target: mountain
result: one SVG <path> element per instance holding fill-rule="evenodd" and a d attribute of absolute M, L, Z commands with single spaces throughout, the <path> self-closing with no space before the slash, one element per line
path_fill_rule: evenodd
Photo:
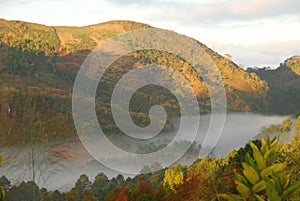
<path fill-rule="evenodd" d="M 292 114 L 297 116 L 300 115 L 300 56 L 294 56 L 285 60 L 283 64 L 279 64 L 281 65 L 275 69 L 267 68 L 248 68 L 247 71 L 251 73 L 255 73 L 263 80 L 267 82 L 270 88 L 268 97 L 269 101 L 269 113 L 273 114 L 288 115 Z"/>
<path fill-rule="evenodd" d="M 34 137 L 37 141 L 44 141 L 59 140 L 76 136 L 76 132 L 72 121 L 71 104 L 72 89 L 75 77 L 82 63 L 91 51 L 106 40 L 116 35 L 130 30 L 148 28 L 152 27 L 145 24 L 129 21 L 110 21 L 99 24 L 81 27 L 49 26 L 19 21 L 9 21 L 0 19 L 0 109 L 1 120 L 0 125 L 0 136 L 1 142 L 18 142 L 25 143 Z M 155 50 L 146 50 L 132 53 L 124 56 L 114 63 L 102 81 L 102 83 L 98 88 L 98 92 L 104 94 L 97 96 L 96 101 L 97 114 L 104 130 L 110 133 L 116 133 L 120 132 L 114 123 L 109 105 L 109 96 L 112 92 L 114 86 L 122 75 L 131 69 L 146 64 L 152 64 L 169 65 L 184 76 L 190 81 L 192 87 L 197 95 L 201 113 L 210 113 L 210 101 L 206 83 L 201 79 L 201 75 L 186 62 L 179 57 L 168 53 Z M 219 70 L 224 83 L 228 104 L 227 111 L 268 113 L 268 99 L 269 87 L 267 81 L 258 77 L 256 73 L 246 71 L 238 66 L 229 59 L 222 56 L 199 42 L 200 46 L 208 53 Z M 164 106 L 171 118 L 178 115 L 178 104 L 169 98 L 174 97 L 162 88 L 156 89 L 151 86 L 138 92 L 132 99 L 130 106 L 134 122 L 141 126 L 149 124 L 148 111 L 153 104 L 159 103 Z M 171 125 L 167 123 L 165 130 L 171 129 Z M 146 101 L 137 101 L 141 98 Z M 101 100 L 105 102 L 100 104 Z"/>

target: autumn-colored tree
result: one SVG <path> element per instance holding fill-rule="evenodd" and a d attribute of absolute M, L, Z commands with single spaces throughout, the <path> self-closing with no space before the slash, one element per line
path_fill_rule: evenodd
<path fill-rule="evenodd" d="M 172 166 L 168 168 L 165 172 L 165 174 L 163 182 L 165 188 L 169 189 L 174 192 L 176 192 L 176 191 L 180 185 L 184 183 L 184 174 L 181 166 L 179 165 L 175 165 L 177 166 Z"/>
<path fill-rule="evenodd" d="M 126 186 L 124 185 L 123 184 L 121 188 L 115 188 L 112 193 L 107 195 L 106 197 L 105 195 L 105 201 L 129 201 L 128 197 L 125 191 Z"/>
<path fill-rule="evenodd" d="M 152 200 L 155 201 L 164 201 L 165 195 L 166 197 L 166 191 L 165 193 L 164 187 L 162 183 L 160 183 L 157 187 L 153 193 Z"/>
<path fill-rule="evenodd" d="M 112 192 L 115 188 L 119 188 L 120 186 L 124 185 L 125 181 L 124 180 L 124 176 L 120 174 L 110 180 L 106 186 L 105 186 L 103 190 L 104 194 L 106 194 L 106 195 Z"/>
<path fill-rule="evenodd" d="M 289 118 L 288 118 L 284 120 L 281 125 L 281 131 L 284 132 L 290 131 L 293 124 Z"/>
<path fill-rule="evenodd" d="M 208 158 L 202 159 L 194 164 L 188 168 L 188 175 L 185 184 L 183 184 L 177 192 L 181 191 L 181 195 L 182 194 L 186 194 L 185 199 L 194 201 L 199 200 L 210 200 L 216 197 L 217 192 L 216 191 L 219 182 L 219 178 L 218 176 L 221 169 L 223 163 L 227 165 L 227 159 L 221 159 L 210 157 Z M 185 191 L 189 192 L 190 193 L 185 193 Z"/>
<path fill-rule="evenodd" d="M 150 182 L 144 179 L 146 178 L 143 176 L 142 175 L 139 179 L 138 186 L 134 193 L 134 198 L 135 196 L 136 200 L 147 201 L 151 201 L 152 197 L 152 192 L 153 194 L 150 184 Z"/>
<path fill-rule="evenodd" d="M 57 190 L 53 191 L 50 195 L 50 200 L 53 201 L 51 200 L 56 201 L 66 201 L 65 194 L 60 192 Z"/>
<path fill-rule="evenodd" d="M 98 201 L 98 199 L 92 195 L 91 190 L 89 189 L 87 190 L 85 190 L 84 195 L 82 201 Z"/>
<path fill-rule="evenodd" d="M 298 130 L 297 125 L 300 126 L 300 118 L 298 117 L 295 124 L 294 131 L 294 135 L 292 140 L 290 143 L 286 143 L 282 145 L 280 155 L 281 160 L 287 162 L 287 170 L 290 172 L 291 176 L 291 182 L 300 181 L 300 169 L 299 171 L 300 163 L 300 159 L 299 161 L 300 155 L 300 142 L 299 138 L 300 130 Z M 290 200 L 295 201 L 297 201 L 300 196 L 300 189 L 299 189 L 291 196 Z"/>

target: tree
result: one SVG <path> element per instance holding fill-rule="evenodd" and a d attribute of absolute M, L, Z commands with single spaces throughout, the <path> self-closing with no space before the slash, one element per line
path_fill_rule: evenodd
<path fill-rule="evenodd" d="M 89 189 L 85 191 L 84 196 L 82 200 L 83 201 L 98 201 L 97 198 L 95 198 L 92 194 L 90 189 Z"/>
<path fill-rule="evenodd" d="M 202 159 L 197 162 L 195 162 L 192 166 L 188 167 L 188 175 L 184 184 L 180 186 L 177 192 L 181 195 L 180 199 L 187 200 L 212 200 L 216 193 L 216 189 L 218 185 L 220 176 L 219 173 L 222 168 L 223 164 L 227 164 L 227 159 L 223 159 L 211 157 L 206 158 Z"/>
<path fill-rule="evenodd" d="M 152 198 L 153 196 L 153 199 L 151 200 L 160 201 L 166 200 L 164 198 L 166 194 L 162 183 L 160 183 L 157 187 L 153 194 Z"/>
<path fill-rule="evenodd" d="M 294 132 L 295 138 L 296 136 L 299 140 L 300 136 L 300 116 L 298 116 L 298 118 L 296 120 L 294 128 Z"/>
<path fill-rule="evenodd" d="M 90 183 L 88 176 L 84 174 L 82 174 L 77 180 L 77 181 L 75 185 L 66 195 L 66 200 L 69 201 L 73 201 L 82 200 L 84 198 L 85 192 L 86 190 L 90 189 L 91 185 L 91 181 Z"/>
<path fill-rule="evenodd" d="M 92 185 L 94 187 L 99 188 L 103 188 L 108 184 L 109 180 L 107 176 L 103 173 L 102 172 L 100 173 L 96 176 L 94 181 Z"/>
<path fill-rule="evenodd" d="M 219 195 L 219 196 L 231 201 L 235 200 L 254 201 L 264 201 L 266 197 L 268 201 L 282 201 L 284 200 L 300 187 L 300 181 L 292 183 L 290 179 L 291 175 L 285 172 L 287 166 L 287 162 L 277 162 L 280 148 L 282 144 L 279 144 L 279 137 L 273 138 L 275 139 L 271 141 L 268 136 L 267 139 L 262 138 L 262 145 L 259 149 L 254 143 L 250 142 L 250 145 L 253 151 L 253 159 L 248 153 L 246 156 L 246 162 L 242 162 L 243 170 L 243 174 L 240 174 L 235 171 L 235 175 L 236 179 L 235 182 L 237 191 L 239 192 L 239 196 L 235 195 L 231 195 L 223 194 Z"/>
<path fill-rule="evenodd" d="M 105 195 L 105 201 L 127 201 L 129 200 L 127 195 L 126 194 L 125 189 L 125 185 L 121 185 L 123 186 L 120 188 L 115 188 L 112 193 L 107 195 L 106 197 Z"/>
<path fill-rule="evenodd" d="M 19 186 L 15 186 L 10 189 L 7 194 L 7 201 L 24 200 L 33 201 L 37 198 L 39 190 L 38 186 L 33 182 L 31 181 L 27 182 L 22 182 Z"/>
<path fill-rule="evenodd" d="M 146 180 L 144 176 L 141 176 L 139 179 L 138 186 L 134 193 L 134 196 L 137 200 L 142 201 L 151 201 L 152 197 L 152 190 L 150 184 L 150 182 Z"/>
<path fill-rule="evenodd" d="M 102 201 L 104 200 L 105 192 L 105 187 L 108 185 L 109 181 L 108 177 L 103 173 L 101 172 L 96 176 L 91 188 L 91 194 L 97 198 L 98 200 Z"/>
<path fill-rule="evenodd" d="M 285 119 L 282 123 L 281 127 L 281 131 L 284 132 L 290 131 L 293 124 L 289 118 Z"/>
<path fill-rule="evenodd" d="M 300 148 L 299 133 L 297 127 L 297 125 L 300 121 L 299 116 L 295 124 L 294 131 L 294 135 L 292 141 L 289 143 L 284 143 L 281 149 L 280 157 L 282 161 L 286 161 L 288 163 L 287 168 L 289 172 L 291 175 L 291 181 L 300 181 L 300 173 L 299 169 L 300 165 L 300 159 L 299 161 L 300 155 Z M 294 192 L 290 199 L 291 201 L 298 200 L 300 196 L 300 188 L 295 192 Z"/>
<path fill-rule="evenodd" d="M 233 156 L 229 158 L 229 163 L 236 162 L 239 164 L 241 164 L 241 162 L 245 162 L 245 157 L 248 153 L 251 156 L 253 156 L 253 152 L 251 148 L 250 143 L 247 143 L 245 146 L 245 147 L 240 148 Z M 251 141 L 258 147 L 262 146 L 261 145 L 261 141 L 259 140 L 253 140 L 255 141 Z"/>
<path fill-rule="evenodd" d="M 56 190 L 50 194 L 50 196 L 51 200 L 56 201 L 65 201 L 66 200 L 64 194 L 63 194 L 57 190 Z"/>
<path fill-rule="evenodd" d="M 176 192 L 176 191 L 180 185 L 184 183 L 184 175 L 182 169 L 183 168 L 179 165 L 175 165 L 177 166 L 172 166 L 168 168 L 165 172 L 165 174 L 163 182 L 165 188 L 169 189 L 174 192 Z"/>

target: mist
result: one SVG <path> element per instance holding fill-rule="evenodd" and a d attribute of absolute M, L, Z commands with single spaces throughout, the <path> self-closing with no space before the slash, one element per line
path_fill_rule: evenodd
<path fill-rule="evenodd" d="M 79 142 L 63 142 L 53 145 L 41 145 L 34 148 L 35 172 L 36 170 L 35 181 L 41 187 L 45 187 L 50 190 L 55 190 L 66 191 L 72 188 L 81 174 L 87 174 L 92 182 L 97 173 L 103 172 L 110 178 L 116 176 L 118 172 L 110 169 L 101 164 L 90 155 L 83 145 Z M 217 157 L 224 157 L 227 153 L 233 149 L 237 149 L 243 146 L 250 140 L 254 139 L 264 126 L 267 127 L 271 124 L 280 124 L 287 116 L 265 116 L 256 114 L 244 113 L 232 113 L 227 115 L 224 126 L 221 134 L 216 132 L 214 127 L 209 127 L 211 120 L 211 115 L 202 115 L 200 118 L 200 125 L 195 140 L 199 144 L 203 147 L 212 147 L 213 153 Z M 32 174 L 31 157 L 30 152 L 33 147 L 27 146 L 3 148 L 1 148 L 0 153 L 4 155 L 5 159 L 5 163 L 0 169 L 0 176 L 5 175 L 11 181 L 14 186 L 22 181 L 28 181 L 33 179 Z M 195 117 L 182 117 L 188 119 L 189 124 L 185 125 L 182 129 L 187 135 L 190 135 L 190 125 L 197 123 Z M 163 138 L 168 139 L 174 137 L 175 133 L 178 129 L 180 125 L 173 125 L 176 131 L 165 134 Z M 178 160 L 183 165 L 187 165 L 193 162 L 197 157 L 187 160 Z M 118 160 L 118 157 L 113 155 L 113 153 L 106 153 L 102 150 L 104 156 Z M 180 140 L 185 140 L 184 135 Z M 120 165 L 125 164 L 120 160 Z M 209 130 L 209 136 L 206 135 Z M 133 176 L 124 174 L 124 176 Z M 136 147 L 131 145 L 127 146 Z M 171 122 L 176 123 L 177 121 Z M 147 163 L 147 161 L 142 162 Z"/>

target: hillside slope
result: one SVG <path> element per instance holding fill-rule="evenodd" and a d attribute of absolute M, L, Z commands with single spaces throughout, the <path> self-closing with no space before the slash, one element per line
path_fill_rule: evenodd
<path fill-rule="evenodd" d="M 38 140 L 62 139 L 76 134 L 72 121 L 71 110 L 71 93 L 76 74 L 87 55 L 100 44 L 113 36 L 130 30 L 150 27 L 149 25 L 128 21 L 112 21 L 84 27 L 50 27 L 42 25 L 18 21 L 9 21 L 0 19 L 0 90 L 1 98 L 0 103 L 1 109 L 0 138 L 2 142 L 8 140 L 20 141 L 19 136 L 26 136 L 21 139 L 30 139 L 30 135 L 34 134 Z M 226 90 L 229 111 L 257 112 L 264 113 L 268 111 L 267 93 L 269 89 L 267 83 L 259 78 L 255 73 L 248 73 L 228 59 L 211 50 L 203 44 L 199 43 L 211 57 L 220 71 Z M 125 72 L 136 66 L 153 63 L 171 66 L 185 76 L 190 82 L 197 95 L 202 113 L 208 113 L 210 109 L 210 102 L 208 92 L 205 84 L 201 79 L 201 75 L 179 57 L 165 53 L 150 50 L 146 52 L 135 52 L 122 58 L 113 65 L 111 70 L 103 81 L 105 88 L 99 87 L 99 91 L 107 95 L 113 88 L 119 77 Z M 170 100 L 171 94 L 161 95 L 161 91 L 147 89 L 149 93 L 138 91 L 138 95 L 146 100 L 138 103 L 133 97 L 131 107 L 134 121 L 142 126 L 148 125 L 149 121 L 147 117 L 148 107 L 158 102 L 167 108 L 171 116 L 176 114 L 177 104 Z M 104 122 L 106 132 L 119 132 L 113 122 L 109 108 L 109 100 L 106 100 L 105 107 L 97 103 L 102 100 L 100 96 L 96 101 L 100 121 Z M 152 102 L 148 100 L 150 95 L 156 95 Z"/>
<path fill-rule="evenodd" d="M 300 56 L 293 56 L 293 57 L 286 59 L 284 63 L 280 65 L 277 69 L 264 68 L 260 69 L 249 68 L 247 72 L 253 72 L 257 74 L 261 79 L 266 81 L 269 85 L 270 89 L 268 97 L 269 101 L 269 113 L 273 114 L 290 115 L 296 115 L 296 116 L 300 115 Z"/>

